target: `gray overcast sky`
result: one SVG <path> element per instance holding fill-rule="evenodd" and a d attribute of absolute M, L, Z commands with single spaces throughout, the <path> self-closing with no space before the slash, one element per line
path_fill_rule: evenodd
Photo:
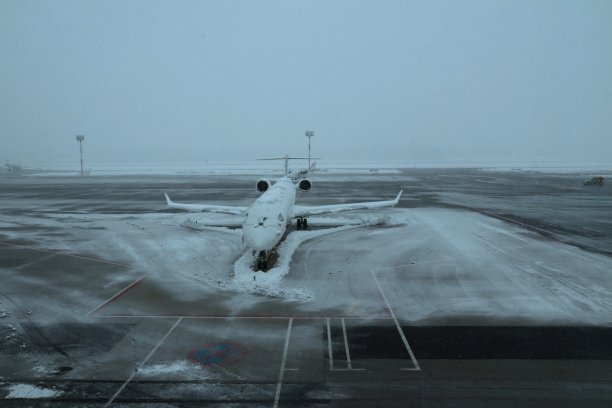
<path fill-rule="evenodd" d="M 92 163 L 189 162 L 206 160 L 245 160 L 272 155 L 306 153 L 305 129 L 315 130 L 314 153 L 326 159 L 445 161 L 569 160 L 588 161 L 612 160 L 612 1 L 326 1 L 0 1 L 0 144 L 3 157 L 29 165 L 73 163 L 79 154 L 74 134 L 85 133 L 86 158 Z"/>

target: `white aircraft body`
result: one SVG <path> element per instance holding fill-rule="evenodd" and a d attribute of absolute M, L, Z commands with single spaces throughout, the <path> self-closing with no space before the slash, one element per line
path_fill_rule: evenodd
<path fill-rule="evenodd" d="M 309 179 L 303 179 L 295 183 L 290 176 L 284 176 L 276 181 L 273 185 L 266 179 L 257 180 L 256 187 L 262 194 L 248 207 L 242 207 L 196 204 L 175 203 L 165 194 L 166 201 L 169 207 L 195 212 L 209 212 L 240 215 L 244 217 L 242 224 L 242 241 L 244 245 L 258 255 L 257 263 L 259 269 L 267 269 L 267 262 L 270 255 L 283 236 L 288 226 L 296 219 L 297 230 L 308 228 L 307 216 L 355 210 L 372 209 L 395 206 L 399 201 L 402 191 L 399 192 L 394 200 L 317 206 L 301 206 L 295 205 L 296 190 L 308 191 L 312 185 Z"/>

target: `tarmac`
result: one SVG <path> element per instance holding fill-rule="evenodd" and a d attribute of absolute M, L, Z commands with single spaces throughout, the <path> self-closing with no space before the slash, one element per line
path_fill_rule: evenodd
<path fill-rule="evenodd" d="M 256 198 L 255 176 L 175 176 L 3 177 L 0 185 L 0 406 L 159 406 L 314 407 L 497 406 L 610 407 L 612 397 L 612 186 L 582 186 L 589 175 L 459 169 L 409 169 L 389 174 L 337 175 L 323 172 L 313 178 L 313 190 L 298 195 L 298 204 L 332 204 L 393 198 L 401 188 L 405 191 L 398 207 L 374 212 L 388 223 L 336 232 L 304 241 L 293 255 L 290 270 L 274 296 L 262 294 L 257 282 L 245 290 L 232 286 L 232 265 L 242 254 L 239 231 L 232 229 L 195 229 L 194 223 L 237 221 L 231 218 L 179 212 L 165 208 L 164 191 L 176 201 L 246 206 Z M 372 214 L 360 212 L 341 215 L 348 220 Z M 292 298 L 289 293 L 311 293 L 308 298 Z"/>

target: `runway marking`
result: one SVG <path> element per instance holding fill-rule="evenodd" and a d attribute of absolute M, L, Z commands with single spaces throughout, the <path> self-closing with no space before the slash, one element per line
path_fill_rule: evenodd
<path fill-rule="evenodd" d="M 372 319 L 383 320 L 392 319 L 391 315 L 377 316 L 368 315 L 360 316 L 278 316 L 267 316 L 263 315 L 259 316 L 253 316 L 247 315 L 243 316 L 221 315 L 188 315 L 166 314 L 148 315 L 126 314 L 96 314 L 97 317 L 116 318 L 174 318 L 197 319 L 251 319 L 255 320 L 259 319 L 284 320 L 291 318 L 295 320 L 318 320 L 334 318 L 359 319 L 363 320 Z"/>
<path fill-rule="evenodd" d="M 350 358 L 350 354 L 348 344 L 345 322 L 344 318 L 341 318 L 341 324 L 343 333 L 345 350 L 347 361 L 347 368 L 352 370 L 352 366 Z"/>
<path fill-rule="evenodd" d="M 382 289 L 374 272 L 370 271 L 373 277 L 380 294 L 381 295 L 394 322 L 402 340 L 411 359 L 414 366 L 413 368 L 403 368 L 400 370 L 408 370 L 421 371 L 420 366 L 414 355 L 414 354 L 409 344 L 399 323 Z"/>
<path fill-rule="evenodd" d="M 182 318 L 179 318 L 156 345 L 139 365 L 140 367 L 144 366 L 153 355 L 160 346 L 163 343 L 182 320 Z M 135 369 L 130 376 L 122 385 L 106 404 L 103 407 L 107 407 L 111 405 L 117 397 L 125 388 L 138 372 Z"/>
<path fill-rule="evenodd" d="M 421 265 L 431 264 L 434 263 L 452 262 L 455 260 L 451 258 L 444 258 L 442 259 L 437 259 L 429 261 L 419 262 L 415 262 L 408 264 L 404 264 L 387 267 L 379 268 L 380 269 L 371 270 L 371 272 L 375 272 L 390 271 L 396 269 Z"/>
<path fill-rule="evenodd" d="M 334 363 L 332 347 L 331 333 L 330 322 L 330 318 L 326 318 L 326 319 L 328 346 L 329 370 L 332 371 L 366 371 L 365 369 L 359 368 L 352 368 L 347 338 L 345 325 L 344 318 L 341 318 L 342 325 L 344 337 L 345 350 L 347 358 L 347 364 L 348 368 L 334 368 Z"/>
<path fill-rule="evenodd" d="M 500 219 L 513 224 L 522 226 L 534 230 L 538 231 L 543 232 L 556 237 L 559 241 L 571 245 L 574 241 L 574 245 L 581 245 L 584 247 L 591 248 L 606 254 L 610 254 L 610 251 L 596 246 L 584 243 L 578 240 L 571 240 L 564 236 L 547 230 L 524 223 L 519 221 L 496 214 L 495 213 L 470 207 L 466 207 L 476 212 L 490 216 L 494 218 Z"/>
<path fill-rule="evenodd" d="M 89 312 L 88 311 L 87 315 L 91 315 L 122 296 L 128 291 L 134 287 L 147 277 L 150 274 L 148 273 L 139 278 L 133 282 L 116 294 Z M 166 317 L 183 317 L 181 316 L 163 316 Z M 142 317 L 140 316 L 133 316 L 136 317 Z"/>
<path fill-rule="evenodd" d="M 333 361 L 332 347 L 331 338 L 330 319 L 328 317 L 326 320 L 327 330 L 328 348 L 329 364 L 330 370 L 334 370 Z"/>
<path fill-rule="evenodd" d="M 3 241 L 0 241 L 0 244 L 22 248 L 31 250 L 59 255 L 67 256 L 75 258 L 87 260 L 109 264 L 114 265 L 126 267 L 131 267 L 131 265 L 126 264 L 118 262 L 110 261 L 102 259 L 73 254 L 65 252 L 48 250 L 46 249 L 37 248 L 29 246 L 11 243 Z"/>
<path fill-rule="evenodd" d="M 223 367 L 219 364 L 214 363 L 213 366 L 231 376 L 241 381 L 244 381 L 242 377 L 236 374 L 235 374 L 226 368 Z"/>
<path fill-rule="evenodd" d="M 602 234 L 604 232 L 597 229 L 587 227 L 583 226 L 582 228 L 585 230 L 594 232 Z"/>
<path fill-rule="evenodd" d="M 411 266 L 416 264 L 410 263 L 412 264 L 406 264 L 398 265 L 390 267 L 378 268 L 380 269 L 373 270 L 370 272 L 377 272 L 381 271 L 397 269 Z"/>
<path fill-rule="evenodd" d="M 500 253 L 510 257 L 513 257 L 513 255 L 512 255 L 506 251 L 498 247 L 483 239 L 482 238 L 481 242 Z M 521 247 L 519 248 L 523 248 L 525 247 Z"/>
<path fill-rule="evenodd" d="M 287 354 L 290 336 L 293 322 L 293 318 L 290 318 L 289 320 L 286 337 L 285 341 L 283 354 L 281 364 L 277 386 L 274 403 L 273 407 L 276 408 L 278 407 L 281 389 L 284 376 Z"/>

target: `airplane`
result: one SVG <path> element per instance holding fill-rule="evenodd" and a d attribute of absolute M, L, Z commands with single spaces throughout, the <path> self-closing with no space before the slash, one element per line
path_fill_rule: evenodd
<path fill-rule="evenodd" d="M 285 164 L 285 175 L 272 184 L 267 179 L 261 178 L 256 182 L 256 189 L 262 193 L 250 206 L 246 207 L 200 204 L 178 203 L 172 201 L 166 192 L 165 196 L 168 207 L 193 212 L 207 212 L 238 215 L 243 216 L 242 227 L 242 242 L 245 247 L 253 251 L 253 255 L 257 254 L 257 270 L 267 270 L 268 262 L 276 246 L 281 240 L 288 226 L 296 219 L 297 230 L 308 230 L 308 216 L 355 210 L 374 209 L 396 206 L 403 191 L 402 189 L 393 200 L 314 206 L 303 206 L 295 205 L 295 201 L 297 190 L 306 191 L 311 190 L 312 182 L 307 178 L 303 178 L 296 183 L 292 178 Z"/>

